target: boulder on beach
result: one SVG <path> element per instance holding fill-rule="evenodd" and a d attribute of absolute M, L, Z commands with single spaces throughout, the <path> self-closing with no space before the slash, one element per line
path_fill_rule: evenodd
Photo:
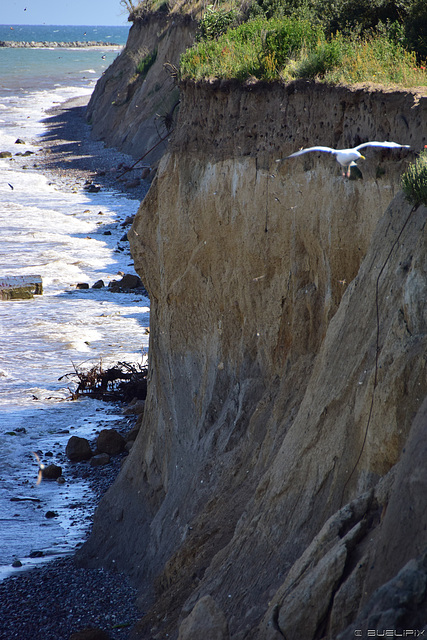
<path fill-rule="evenodd" d="M 97 280 L 92 286 L 93 289 L 99 289 L 104 287 L 105 285 L 104 281 L 101 279 L 99 280 Z"/>
<path fill-rule="evenodd" d="M 8 151 L 1 151 L 0 154 L 0 158 L 10 158 L 12 157 L 12 153 Z"/>
<path fill-rule="evenodd" d="M 107 453 L 100 453 L 93 456 L 90 461 L 90 466 L 103 466 L 109 463 L 110 461 L 110 455 Z"/>
<path fill-rule="evenodd" d="M 121 280 L 118 281 L 116 280 L 111 281 L 108 286 L 112 292 L 116 292 L 127 291 L 135 289 L 144 289 L 144 286 L 139 276 L 132 274 L 124 274 Z"/>
<path fill-rule="evenodd" d="M 59 465 L 52 464 L 45 466 L 42 470 L 42 475 L 43 479 L 50 479 L 55 480 L 59 478 L 62 474 L 62 469 Z"/>
<path fill-rule="evenodd" d="M 92 453 L 90 445 L 87 439 L 80 437 L 76 436 L 72 436 L 69 440 L 67 444 L 65 452 L 69 460 L 73 462 L 78 462 L 90 459 L 92 457 Z"/>
<path fill-rule="evenodd" d="M 85 190 L 90 193 L 97 193 L 100 191 L 101 187 L 100 185 L 91 183 L 85 186 L 84 187 Z"/>
<path fill-rule="evenodd" d="M 117 455 L 124 451 L 125 446 L 126 442 L 122 435 L 113 428 L 111 429 L 105 429 L 100 432 L 96 442 L 97 447 L 97 451 L 101 453 L 106 453 L 110 455 Z"/>

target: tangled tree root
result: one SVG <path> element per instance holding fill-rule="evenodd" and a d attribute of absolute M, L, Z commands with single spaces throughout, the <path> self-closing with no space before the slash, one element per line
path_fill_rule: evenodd
<path fill-rule="evenodd" d="M 75 390 L 70 389 L 72 399 L 77 399 L 82 396 L 86 396 L 107 401 L 126 402 L 130 402 L 135 399 L 145 400 L 147 391 L 147 366 L 137 365 L 121 362 L 118 363 L 112 367 L 104 369 L 101 361 L 100 363 L 88 369 L 84 369 L 79 366 L 74 366 L 74 371 L 63 376 L 59 380 L 66 378 L 70 379 L 77 385 Z"/>

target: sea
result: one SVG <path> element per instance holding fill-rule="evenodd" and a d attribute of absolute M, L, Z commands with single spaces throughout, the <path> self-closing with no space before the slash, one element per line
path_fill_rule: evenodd
<path fill-rule="evenodd" d="M 67 42 L 86 39 L 116 43 L 116 47 L 66 49 L 0 48 L 0 151 L 10 151 L 13 157 L 0 159 L 0 280 L 6 276 L 39 275 L 43 281 L 43 294 L 28 300 L 0 300 L 0 580 L 72 551 L 85 539 L 91 523 L 90 505 L 94 495 L 88 481 L 67 476 L 67 462 L 63 462 L 65 448 L 71 434 L 93 439 L 99 430 L 115 424 L 121 413 L 121 407 L 89 398 L 72 399 L 73 379 L 65 376 L 77 368 L 88 369 L 99 364 L 105 367 L 120 362 L 144 364 L 148 348 L 149 300 L 142 295 L 111 292 L 108 288 L 94 289 L 92 284 L 101 279 L 107 284 L 124 273 L 135 273 L 132 260 L 123 238 L 122 222 L 137 211 L 139 201 L 112 190 L 91 194 L 82 188 L 70 189 L 54 182 L 36 166 L 47 110 L 71 98 L 90 95 L 98 79 L 119 53 L 127 39 L 128 27 L 36 26 L 2 25 L 0 29 L 0 40 Z M 34 451 L 44 464 L 56 463 L 62 465 L 65 484 L 44 480 L 37 484 L 39 466 Z M 14 154 L 25 151 L 35 152 L 24 160 Z M 76 283 L 89 283 L 89 289 L 76 289 Z M 18 560 L 22 568 L 11 567 Z M 26 144 L 15 144 L 19 137 Z"/>

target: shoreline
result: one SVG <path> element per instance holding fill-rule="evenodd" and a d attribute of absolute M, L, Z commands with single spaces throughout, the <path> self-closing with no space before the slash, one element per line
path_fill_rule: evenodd
<path fill-rule="evenodd" d="M 4 40 L 0 42 L 0 48 L 118 48 L 122 49 L 124 46 L 117 43 L 113 43 L 102 41 L 71 41 L 67 42 L 47 41 L 8 41 Z"/>
<path fill-rule="evenodd" d="M 106 147 L 103 142 L 92 139 L 90 127 L 84 117 L 86 107 L 90 99 L 90 95 L 70 99 L 47 110 L 46 115 L 43 121 L 46 127 L 45 133 L 38 139 L 36 144 L 41 147 L 41 153 L 34 156 L 37 171 L 41 171 L 63 189 L 87 188 L 91 184 L 105 190 L 111 190 L 123 193 L 131 199 L 142 201 L 148 190 L 150 182 L 140 176 L 144 168 L 140 167 L 127 172 L 121 177 L 126 167 L 131 167 L 136 159 L 113 148 Z M 146 174 L 150 175 L 150 169 L 147 167 Z"/>
<path fill-rule="evenodd" d="M 136 591 L 124 575 L 99 569 L 86 569 L 76 566 L 74 557 L 80 543 L 67 555 L 43 563 L 5 578 L 0 584 L 0 600 L 2 611 L 0 623 L 0 638 L 42 638 L 46 640 L 67 640 L 71 634 L 86 628 L 99 628 L 107 632 L 112 640 L 126 640 L 135 623 L 143 615 L 136 607 Z M 143 180 L 131 188 L 126 181 L 117 181 L 116 177 L 122 171 L 117 167 L 135 162 L 132 158 L 91 139 L 89 126 L 84 119 L 85 106 L 90 96 L 72 99 L 49 109 L 44 120 L 47 130 L 35 144 L 41 148 L 32 157 L 34 164 L 30 169 L 44 174 L 62 191 L 80 190 L 95 182 L 102 189 L 123 193 L 131 199 L 143 200 L 149 184 Z M 91 518 L 102 496 L 115 479 L 126 453 L 112 458 L 110 464 L 100 467 L 91 467 L 87 462 L 73 463 L 64 460 L 64 470 L 68 478 L 84 478 L 90 484 L 93 494 L 85 505 L 86 517 Z M 124 415 L 117 411 L 117 419 L 108 424 L 124 434 L 132 429 L 137 418 Z M 86 538 L 90 534 L 90 526 Z"/>

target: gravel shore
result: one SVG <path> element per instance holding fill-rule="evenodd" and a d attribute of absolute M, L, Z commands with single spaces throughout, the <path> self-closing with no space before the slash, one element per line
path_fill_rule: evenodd
<path fill-rule="evenodd" d="M 90 127 L 86 122 L 84 116 L 89 95 L 78 98 L 74 98 L 50 109 L 44 121 L 47 128 L 46 134 L 37 142 L 41 144 L 41 153 L 34 156 L 34 166 L 45 174 L 57 185 L 65 189 L 94 188 L 108 189 L 124 193 L 130 198 L 142 201 L 149 187 L 148 179 L 141 179 L 142 170 L 152 178 L 153 172 L 149 166 L 149 157 L 146 162 L 138 163 L 138 168 L 129 170 L 135 162 L 133 158 L 114 149 L 105 147 L 103 142 L 91 139 Z"/>
<path fill-rule="evenodd" d="M 111 640 L 126 640 L 134 623 L 143 613 L 135 608 L 136 593 L 124 575 L 100 570 L 90 570 L 76 567 L 73 556 L 67 556 L 5 579 L 0 584 L 0 640 L 68 640 L 72 634 L 87 628 L 97 628 L 105 630 Z M 33 166 L 44 173 L 60 188 L 66 190 L 80 189 L 94 183 L 101 188 L 125 192 L 128 197 L 142 200 L 150 183 L 140 180 L 135 171 L 125 175 L 125 181 L 118 181 L 117 176 L 123 172 L 123 165 L 131 166 L 133 159 L 114 150 L 105 148 L 103 143 L 91 141 L 90 130 L 84 119 L 86 98 L 72 100 L 50 110 L 47 120 L 48 130 L 42 141 L 42 151 L 32 156 Z M 67 466 L 67 474 L 84 476 L 91 485 L 97 502 L 113 481 L 119 470 L 123 454 L 113 459 L 112 463 L 103 467 L 91 468 L 86 462 Z M 117 429 L 124 430 L 132 427 L 135 418 L 122 418 L 118 417 Z M 88 514 L 92 514 L 95 507 L 94 503 L 88 505 Z M 127 184 L 133 180 L 134 186 Z"/>

